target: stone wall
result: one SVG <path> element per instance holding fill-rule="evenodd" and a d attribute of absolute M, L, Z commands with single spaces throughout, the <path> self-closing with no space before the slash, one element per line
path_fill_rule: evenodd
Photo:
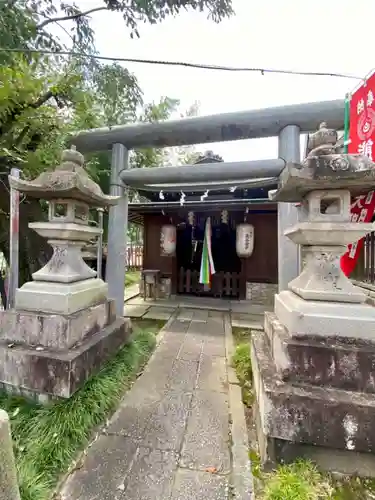
<path fill-rule="evenodd" d="M 255 304 L 274 305 L 274 296 L 278 291 L 278 284 L 259 283 L 251 282 L 246 282 L 246 299 L 251 301 Z"/>

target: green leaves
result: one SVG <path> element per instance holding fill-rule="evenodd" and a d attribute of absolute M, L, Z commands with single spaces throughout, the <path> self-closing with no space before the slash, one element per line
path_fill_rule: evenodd
<path fill-rule="evenodd" d="M 142 103 L 142 93 L 135 76 L 122 66 L 114 62 L 112 65 L 100 65 L 93 74 L 92 87 L 95 93 L 96 102 L 100 110 L 102 119 L 105 125 L 112 126 L 117 124 L 135 121 L 137 109 Z"/>
<path fill-rule="evenodd" d="M 103 0 L 109 10 L 122 12 L 126 25 L 131 29 L 131 36 L 139 36 L 138 27 L 140 23 L 146 23 L 155 24 L 164 20 L 168 17 L 177 15 L 183 10 L 193 10 L 201 12 L 207 12 L 209 18 L 215 22 L 219 22 L 225 18 L 233 15 L 232 0 Z"/>

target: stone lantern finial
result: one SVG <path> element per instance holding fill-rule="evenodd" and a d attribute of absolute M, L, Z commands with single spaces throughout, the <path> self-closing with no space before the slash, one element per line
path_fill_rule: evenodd
<path fill-rule="evenodd" d="M 55 170 L 70 171 L 75 172 L 79 168 L 83 168 L 84 164 L 84 156 L 75 149 L 77 148 L 73 145 L 70 149 L 64 150 L 61 157 L 61 165 L 57 166 Z"/>
<path fill-rule="evenodd" d="M 336 144 L 338 140 L 338 135 L 336 129 L 327 129 L 327 124 L 324 120 L 323 122 L 321 122 L 317 131 L 309 136 L 308 139 L 307 149 L 308 151 L 308 157 L 325 155 L 328 154 L 334 154 L 336 151 Z"/>

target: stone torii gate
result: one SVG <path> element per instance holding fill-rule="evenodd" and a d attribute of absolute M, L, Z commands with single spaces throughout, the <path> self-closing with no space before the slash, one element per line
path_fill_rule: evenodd
<path fill-rule="evenodd" d="M 109 297 L 115 299 L 117 314 L 123 315 L 125 267 L 126 235 L 128 212 L 128 200 L 124 187 L 128 186 L 145 190 L 175 190 L 177 186 L 186 190 L 192 183 L 197 190 L 197 182 L 205 190 L 205 183 L 210 182 L 222 188 L 224 184 L 246 186 L 246 181 L 279 176 L 286 163 L 300 163 L 300 134 L 313 131 L 324 118 L 332 128 L 340 129 L 344 125 L 344 100 L 337 100 L 285 106 L 152 123 L 131 124 L 79 132 L 69 140 L 82 153 L 108 150 L 112 150 L 111 181 L 111 195 L 122 196 L 119 204 L 110 208 L 108 234 L 107 277 Z M 278 136 L 279 143 L 278 158 L 259 161 L 227 162 L 215 164 L 202 164 L 194 167 L 186 166 L 129 170 L 129 150 L 147 147 L 167 147 Z M 278 208 L 278 275 L 279 291 L 285 290 L 289 282 L 299 274 L 299 247 L 284 236 L 284 230 L 297 222 L 298 210 L 293 203 L 281 203 Z"/>

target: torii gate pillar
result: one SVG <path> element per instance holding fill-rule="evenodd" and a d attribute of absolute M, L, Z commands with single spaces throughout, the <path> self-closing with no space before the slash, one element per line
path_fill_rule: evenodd
<path fill-rule="evenodd" d="M 278 283 L 280 292 L 288 288 L 288 283 L 298 276 L 300 272 L 300 251 L 299 246 L 295 245 L 290 239 L 284 236 L 285 230 L 298 222 L 298 208 L 293 203 L 278 203 Z M 300 163 L 300 127 L 293 125 L 288 125 L 280 131 L 278 138 L 278 156 L 288 162 Z"/>
<path fill-rule="evenodd" d="M 123 317 L 124 303 L 125 277 L 127 233 L 128 219 L 128 194 L 120 184 L 119 173 L 124 169 L 128 168 L 128 150 L 124 145 L 117 143 L 112 146 L 111 179 L 111 184 L 110 191 L 111 195 L 121 196 L 120 202 L 115 206 L 110 208 L 108 224 L 108 249 L 106 267 L 106 281 L 108 284 L 108 294 L 109 298 L 114 299 L 116 304 L 116 315 Z"/>

